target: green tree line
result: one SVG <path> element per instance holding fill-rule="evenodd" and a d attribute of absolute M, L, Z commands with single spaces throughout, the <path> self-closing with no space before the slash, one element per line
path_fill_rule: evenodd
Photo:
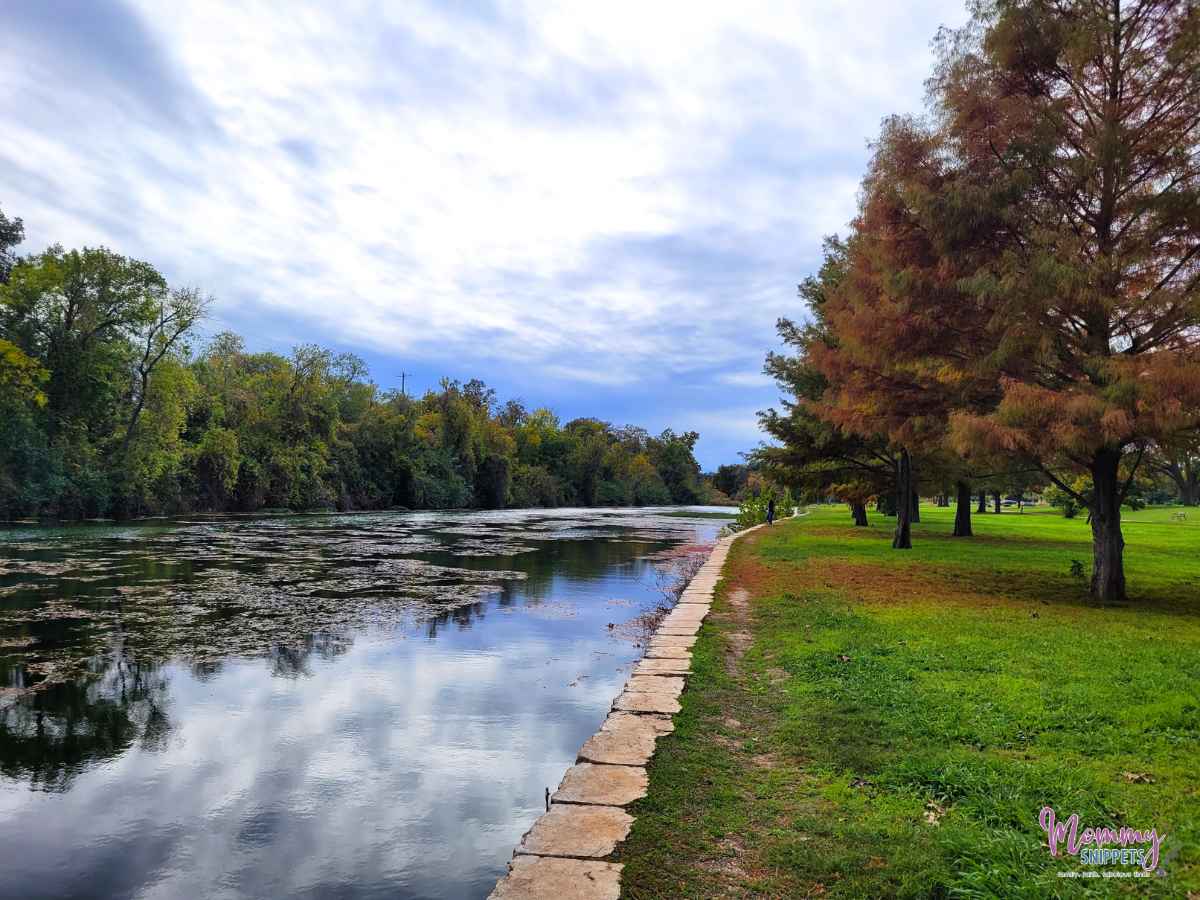
<path fill-rule="evenodd" d="M 23 238 L 22 222 L 0 214 L 0 517 L 49 516 L 71 518 L 268 509 L 493 508 L 697 503 L 709 497 L 693 452 L 699 434 L 615 426 L 591 417 L 564 422 L 546 408 L 528 409 L 516 399 L 503 403 L 481 381 L 445 381 L 419 398 L 378 388 L 360 358 L 313 345 L 296 346 L 290 356 L 248 350 L 242 338 L 226 331 L 200 343 L 196 331 L 211 302 L 195 290 L 172 288 L 152 265 L 102 249 L 66 250 L 59 246 L 19 258 L 13 251 Z"/>

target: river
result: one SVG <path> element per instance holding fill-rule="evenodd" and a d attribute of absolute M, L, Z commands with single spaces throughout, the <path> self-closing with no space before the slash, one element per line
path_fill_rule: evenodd
<path fill-rule="evenodd" d="M 598 727 L 641 650 L 646 615 L 660 605 L 683 556 L 713 539 L 722 521 L 655 509 L 205 517 L 130 524 L 15 527 L 0 530 L 0 897 L 318 897 L 465 898 L 485 896 L 584 740 Z"/>

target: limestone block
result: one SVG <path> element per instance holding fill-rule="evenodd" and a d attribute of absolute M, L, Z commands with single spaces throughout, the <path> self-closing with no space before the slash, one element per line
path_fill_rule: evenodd
<path fill-rule="evenodd" d="M 552 796 L 552 803 L 569 803 L 614 806 L 625 806 L 646 795 L 648 781 L 645 768 L 625 765 L 611 765 L 582 762 L 567 770 L 558 789 Z"/>
<path fill-rule="evenodd" d="M 633 817 L 618 807 L 571 804 L 552 804 L 550 810 L 540 817 L 523 838 L 515 853 L 519 855 L 554 856 L 601 859 L 613 853 L 618 843 L 626 838 L 633 822 Z"/>
<path fill-rule="evenodd" d="M 620 892 L 619 880 L 623 865 L 598 861 L 548 857 L 518 856 L 510 864 L 509 874 L 500 881 L 489 896 L 489 900 L 611 900 L 618 900 Z"/>

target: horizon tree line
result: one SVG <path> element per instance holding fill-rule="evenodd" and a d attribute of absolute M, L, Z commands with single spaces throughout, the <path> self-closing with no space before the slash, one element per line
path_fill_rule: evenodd
<path fill-rule="evenodd" d="M 172 288 L 153 266 L 101 248 L 66 250 L 59 245 L 22 257 L 14 252 L 23 237 L 22 221 L 0 214 L 0 520 L 34 515 L 71 518 L 271 509 L 478 508 L 688 504 L 719 496 L 703 477 L 694 455 L 698 432 L 648 431 L 585 417 L 564 423 L 548 408 L 529 409 L 517 399 L 501 403 L 484 382 L 445 380 L 418 398 L 377 387 L 361 358 L 306 343 L 288 355 L 249 351 L 240 336 L 224 331 L 197 346 L 197 328 L 213 302 L 196 290 Z"/>

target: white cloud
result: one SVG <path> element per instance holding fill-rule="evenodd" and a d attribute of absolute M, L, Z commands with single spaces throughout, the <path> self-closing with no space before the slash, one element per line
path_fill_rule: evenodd
<path fill-rule="evenodd" d="M 718 379 L 721 383 L 739 387 L 768 387 L 773 384 L 773 378 L 760 371 L 736 371 L 719 375 Z"/>
<path fill-rule="evenodd" d="M 304 336 L 407 358 L 477 360 L 482 374 L 512 359 L 545 378 L 615 386 L 653 372 L 729 371 L 709 383 L 731 401 L 772 345 L 775 318 L 798 313 L 794 286 L 813 265 L 823 234 L 842 228 L 851 214 L 867 142 L 886 113 L 918 109 L 934 29 L 965 17 L 959 2 L 936 0 L 910 5 L 865 3 L 502 3 L 492 17 L 437 4 L 168 4 L 139 0 L 137 13 L 160 70 L 148 75 L 124 28 L 92 28 L 74 67 L 56 75 L 54 44 L 74 23 L 48 23 L 20 7 L 9 39 L 0 36 L 0 101 L 8 150 L 0 149 L 0 203 L 26 220 L 31 244 L 103 242 L 156 262 L 173 278 L 213 292 L 221 320 L 268 322 L 274 339 Z M 87 53 L 95 54 L 95 77 L 86 76 Z"/>
<path fill-rule="evenodd" d="M 685 411 L 684 416 L 689 425 L 704 433 L 720 436 L 753 436 L 758 439 L 763 437 L 758 431 L 757 407 L 735 407 L 701 408 Z"/>

